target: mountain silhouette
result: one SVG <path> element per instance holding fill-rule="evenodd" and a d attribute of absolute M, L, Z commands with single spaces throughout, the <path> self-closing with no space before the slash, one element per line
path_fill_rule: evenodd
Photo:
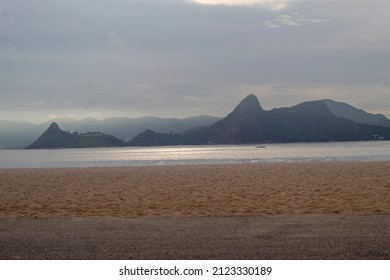
<path fill-rule="evenodd" d="M 381 126 L 390 127 L 390 120 L 385 117 L 384 115 L 380 114 L 372 114 L 365 111 L 361 109 L 358 109 L 346 103 L 338 102 L 329 99 L 325 99 L 321 101 L 323 101 L 328 107 L 332 113 L 336 116 L 345 118 L 353 121 L 359 123 L 373 125 Z"/>
<path fill-rule="evenodd" d="M 208 127 L 196 128 L 180 134 L 181 138 L 177 135 L 171 139 L 176 143 L 187 145 L 216 144 L 244 144 L 274 142 L 278 143 L 295 142 L 314 142 L 347 141 L 390 139 L 390 128 L 379 126 L 357 123 L 347 118 L 336 116 L 329 108 L 327 104 L 324 100 L 304 102 L 293 107 L 279 108 L 268 111 L 263 110 L 258 99 L 255 95 L 251 94 L 241 101 L 229 115 Z M 139 137 L 137 142 L 130 141 L 128 145 L 143 145 Z M 149 134 L 153 136 L 153 140 L 156 144 L 159 133 Z M 151 141 L 144 137 L 144 144 Z"/>
<path fill-rule="evenodd" d="M 57 123 L 53 122 L 45 132 L 33 143 L 25 149 L 38 149 L 71 148 L 103 147 L 108 147 L 112 146 L 115 147 L 124 145 L 123 141 L 118 139 L 113 136 L 105 134 L 98 132 L 93 132 L 82 134 L 75 133 L 71 133 L 64 131 L 60 129 Z"/>
<path fill-rule="evenodd" d="M 218 121 L 209 128 L 208 128 L 206 143 L 230 144 L 258 142 L 264 140 L 264 121 L 263 110 L 256 96 L 252 94 L 241 101 L 231 113 L 222 120 Z"/>
<path fill-rule="evenodd" d="M 68 148 L 122 146 L 152 146 L 175 145 L 236 144 L 267 143 L 310 142 L 379 140 L 390 140 L 390 127 L 362 123 L 351 120 L 353 114 L 345 115 L 346 111 L 354 112 L 359 111 L 357 115 L 369 117 L 373 115 L 352 107 L 342 111 L 347 105 L 328 100 L 309 101 L 290 107 L 263 110 L 256 95 L 250 94 L 239 103 L 230 114 L 209 126 L 195 127 L 181 133 L 162 133 L 147 129 L 129 141 L 125 142 L 110 135 L 97 132 L 79 134 L 78 132 L 71 133 L 61 130 L 56 123 L 52 123 L 49 127 L 34 143 L 27 147 L 28 149 L 45 148 Z M 334 114 L 335 106 L 338 106 L 338 115 Z"/>
<path fill-rule="evenodd" d="M 330 141 L 350 141 L 359 139 L 359 125 L 349 120 L 335 116 L 329 109 L 324 102 L 318 101 L 313 101 L 309 102 L 305 102 L 289 108 L 274 109 L 270 111 L 266 112 L 266 124 L 265 129 L 268 142 L 307 142 Z"/>

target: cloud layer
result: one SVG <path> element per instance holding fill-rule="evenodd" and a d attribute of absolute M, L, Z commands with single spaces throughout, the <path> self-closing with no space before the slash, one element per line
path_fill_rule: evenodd
<path fill-rule="evenodd" d="M 320 1 L 301 0 L 293 1 L 230 1 L 152 0 L 115 1 L 77 0 L 60 1 L 42 0 L 29 1 L 17 0 L 4 0 L 0 10 L 0 119 L 42 121 L 53 115 L 66 115 L 76 117 L 144 116 L 149 115 L 181 117 L 203 114 L 222 116 L 228 113 L 239 100 L 250 93 L 256 94 L 265 108 L 288 106 L 307 100 L 329 98 L 346 102 L 361 108 L 390 115 L 390 80 L 390 36 L 389 2 L 385 0 L 365 1 L 334 0 Z"/>
<path fill-rule="evenodd" d="M 211 5 L 218 5 L 239 6 L 249 6 L 262 8 L 266 8 L 274 10 L 277 10 L 282 9 L 287 7 L 290 2 L 292 2 L 292 0 L 192 0 L 195 2 L 200 4 Z"/>

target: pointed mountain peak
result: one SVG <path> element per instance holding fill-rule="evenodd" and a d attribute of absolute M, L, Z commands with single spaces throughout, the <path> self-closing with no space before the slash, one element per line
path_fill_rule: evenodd
<path fill-rule="evenodd" d="M 257 96 L 253 94 L 250 94 L 241 101 L 243 101 L 247 100 L 248 101 L 255 101 L 259 102 Z"/>
<path fill-rule="evenodd" d="M 253 94 L 249 94 L 248 96 L 243 99 L 240 103 L 240 104 L 243 103 L 253 104 L 258 105 L 261 109 L 261 106 L 257 97 Z"/>
<path fill-rule="evenodd" d="M 48 129 L 50 131 L 56 131 L 60 130 L 60 129 L 57 123 L 55 122 L 51 123 L 51 124 Z"/>
<path fill-rule="evenodd" d="M 240 102 L 236 107 L 233 112 L 242 111 L 249 112 L 253 112 L 262 111 L 262 108 L 258 99 L 255 95 L 251 94 L 250 94 Z"/>
<path fill-rule="evenodd" d="M 250 94 L 240 102 L 230 114 L 210 127 L 207 141 L 210 143 L 226 144 L 237 143 L 255 143 L 264 140 L 263 125 L 263 111 L 256 95 Z"/>

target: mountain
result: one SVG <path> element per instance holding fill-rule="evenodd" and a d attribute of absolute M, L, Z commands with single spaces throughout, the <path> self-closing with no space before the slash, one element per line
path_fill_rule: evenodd
<path fill-rule="evenodd" d="M 307 142 L 330 141 L 342 141 L 365 140 L 359 133 L 359 125 L 349 120 L 335 116 L 329 109 L 324 102 L 318 101 L 313 101 L 309 102 L 305 102 L 289 108 L 282 108 L 276 109 L 266 112 L 265 117 L 265 133 L 268 142 Z"/>
<path fill-rule="evenodd" d="M 105 134 L 98 132 L 93 132 L 82 134 L 75 133 L 71 133 L 64 131 L 60 129 L 57 123 L 53 122 L 49 127 L 35 142 L 25 148 L 28 149 L 41 149 L 64 148 L 76 148 L 99 147 L 113 147 L 124 146 L 124 142 L 118 139 L 113 136 Z"/>
<path fill-rule="evenodd" d="M 351 120 L 353 113 L 345 114 L 348 110 L 360 116 L 371 118 L 383 120 L 383 118 L 365 112 L 346 104 L 329 100 L 323 100 L 304 102 L 291 107 L 277 108 L 268 111 L 263 110 L 257 97 L 251 94 L 241 101 L 230 114 L 210 125 L 196 126 L 180 133 L 172 132 L 160 132 L 147 128 L 129 141 L 125 142 L 113 136 L 99 132 L 89 133 L 70 133 L 60 129 L 56 123 L 52 123 L 48 129 L 32 144 L 26 148 L 66 148 L 89 147 L 128 146 L 192 145 L 213 144 L 241 144 L 275 142 L 279 143 L 290 142 L 310 142 L 376 140 L 390 140 L 390 127 L 367 124 Z M 157 118 L 149 117 L 142 120 L 156 123 L 167 121 Z M 83 121 L 95 123 L 100 122 L 92 119 Z M 124 124 L 128 119 L 123 119 Z M 334 114 L 337 106 L 337 114 Z M 117 119 L 114 123 L 118 123 Z"/>
<path fill-rule="evenodd" d="M 59 121 L 62 127 L 67 130 L 82 132 L 93 131 L 103 131 L 125 141 L 131 139 L 140 133 L 147 129 L 153 130 L 157 132 L 168 132 L 179 133 L 197 126 L 211 125 L 221 118 L 206 116 L 197 116 L 183 119 L 171 118 L 161 118 L 148 116 L 148 117 L 135 118 L 115 117 L 102 120 L 98 120 L 90 118 L 72 122 L 65 122 Z"/>
<path fill-rule="evenodd" d="M 137 136 L 132 140 L 128 142 L 128 145 L 135 146 L 162 145 L 180 145 L 221 144 L 257 143 L 255 142 L 264 141 L 263 124 L 263 110 L 256 96 L 249 95 L 237 105 L 235 109 L 226 117 L 216 122 L 210 126 L 196 127 L 179 134 L 158 133 L 152 130 L 147 130 Z"/>
<path fill-rule="evenodd" d="M 210 126 L 192 130 L 182 133 L 183 139 L 183 143 L 188 144 L 228 144 L 251 143 L 255 143 L 264 140 L 263 123 L 263 110 L 256 96 L 252 94 L 249 95 L 238 104 L 232 112 L 222 119 Z"/>
<path fill-rule="evenodd" d="M 242 144 L 272 142 L 317 142 L 371 140 L 381 139 L 390 140 L 390 128 L 381 126 L 358 123 L 349 119 L 335 115 L 330 109 L 324 100 L 316 101 L 304 102 L 293 107 L 279 108 L 268 111 L 263 110 L 256 96 L 249 95 L 237 105 L 237 107 L 228 115 L 211 126 L 198 128 L 189 130 L 178 135 L 172 135 L 172 144 L 196 145 L 203 144 Z M 159 138 L 165 138 L 160 142 L 165 144 L 169 143 L 167 135 L 157 133 L 149 130 L 140 137 L 136 137 L 137 141 L 130 141 L 129 144 L 134 145 L 146 145 L 149 143 L 159 143 Z"/>
<path fill-rule="evenodd" d="M 182 137 L 180 134 L 166 133 L 158 133 L 152 130 L 148 129 L 138 135 L 132 140 L 126 143 L 126 145 L 131 146 L 160 146 L 179 145 L 183 143 Z"/>
<path fill-rule="evenodd" d="M 390 127 L 390 120 L 385 117 L 384 115 L 380 114 L 372 114 L 365 111 L 361 109 L 358 109 L 346 103 L 338 102 L 329 99 L 325 99 L 321 101 L 323 101 L 334 115 L 336 116 L 345 118 L 358 123 L 381 126 Z"/>
<path fill-rule="evenodd" d="M 208 130 L 206 142 L 208 143 L 229 144 L 242 143 L 253 143 L 261 141 L 264 141 L 264 121 L 263 110 L 256 96 L 251 94 L 241 101 L 233 111 L 228 116 L 212 125 Z"/>
<path fill-rule="evenodd" d="M 208 116 L 196 116 L 189 118 L 182 119 L 170 118 L 146 117 L 136 118 L 118 117 L 101 120 L 90 118 L 83 119 L 78 121 L 70 118 L 65 118 L 57 119 L 39 124 L 34 124 L 26 122 L 6 121 L 0 120 L 0 149 L 14 149 L 23 148 L 30 144 L 39 137 L 42 133 L 52 122 L 56 122 L 64 131 L 76 131 L 79 133 L 85 133 L 89 131 L 102 131 L 125 141 L 132 139 L 140 133 L 147 129 L 153 130 L 157 132 L 165 132 L 180 133 L 195 127 L 208 126 L 219 120 L 220 118 Z"/>

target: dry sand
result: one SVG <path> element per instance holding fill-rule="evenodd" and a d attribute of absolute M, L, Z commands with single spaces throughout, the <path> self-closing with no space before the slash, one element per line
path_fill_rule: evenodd
<path fill-rule="evenodd" d="M 61 169 L 18 169 L 0 170 L 0 217 L 61 217 L 105 217 L 210 216 L 248 216 L 267 214 L 317 214 L 332 213 L 355 214 L 390 213 L 390 162 L 367 162 L 365 163 L 308 163 L 276 164 L 222 165 L 140 167 Z"/>
<path fill-rule="evenodd" d="M 171 258 L 202 259 L 263 259 L 390 259 L 390 162 L 349 162 L 345 163 L 307 163 L 228 165 L 96 168 L 52 169 L 0 169 L 0 259 L 164 259 Z"/>

